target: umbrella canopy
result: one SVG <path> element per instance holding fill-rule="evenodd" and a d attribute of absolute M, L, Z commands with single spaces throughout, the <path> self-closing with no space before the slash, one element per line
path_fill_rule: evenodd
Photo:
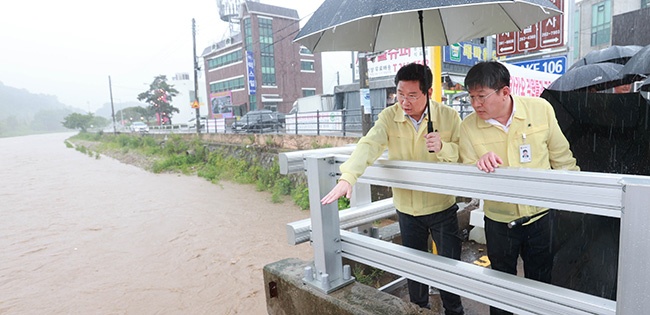
<path fill-rule="evenodd" d="M 606 62 L 610 62 L 624 65 L 629 59 L 641 49 L 644 47 L 635 45 L 622 46 L 615 45 L 599 50 L 591 51 L 584 57 L 575 62 L 569 69 L 570 70 L 577 67 L 589 64 L 601 63 Z"/>
<path fill-rule="evenodd" d="M 545 90 L 540 96 L 550 102 L 555 111 L 560 127 L 571 145 L 571 149 L 580 166 L 582 171 L 605 172 L 631 174 L 650 175 L 650 118 L 650 102 L 637 93 L 616 94 L 612 93 L 593 93 L 574 91 L 565 92 L 549 90 Z"/>
<path fill-rule="evenodd" d="M 620 64 L 610 63 L 599 63 L 595 64 L 591 64 L 571 69 L 548 86 L 548 90 L 565 91 L 572 91 L 593 88 L 597 90 L 602 90 L 623 84 L 630 83 L 622 80 L 619 76 L 619 72 L 624 66 Z"/>
<path fill-rule="evenodd" d="M 620 70 L 619 75 L 624 78 L 637 76 L 638 75 L 650 75 L 650 45 L 644 47 L 640 50 L 631 58 L 628 61 L 622 69 Z"/>
<path fill-rule="evenodd" d="M 332 51 L 360 51 L 364 52 L 379 51 L 396 48 L 418 47 L 422 45 L 420 22 L 424 30 L 424 41 L 431 46 L 444 46 L 467 40 L 500 33 L 521 30 L 537 22 L 561 13 L 549 0 L 505 0 L 500 1 L 480 0 L 411 0 L 407 1 L 383 0 L 325 0 L 301 30 L 295 39 L 313 52 Z M 424 13 L 421 23 L 417 16 L 420 10 Z"/>

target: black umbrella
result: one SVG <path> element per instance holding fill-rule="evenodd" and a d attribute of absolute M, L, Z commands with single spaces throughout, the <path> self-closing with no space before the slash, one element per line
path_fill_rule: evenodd
<path fill-rule="evenodd" d="M 573 91 L 583 89 L 589 89 L 602 90 L 626 83 L 619 76 L 619 72 L 623 67 L 624 65 L 612 63 L 599 63 L 595 64 L 591 64 L 571 69 L 548 86 L 548 90 L 565 91 Z"/>
<path fill-rule="evenodd" d="M 569 69 L 570 70 L 577 67 L 589 64 L 593 64 L 607 62 L 622 64 L 624 65 L 628 60 L 642 48 L 642 46 L 633 45 L 623 46 L 614 45 L 604 49 L 592 51 L 574 63 Z"/>
<path fill-rule="evenodd" d="M 620 70 L 619 75 L 624 78 L 637 76 L 638 75 L 650 75 L 650 45 L 644 47 L 640 50 L 631 58 L 628 61 L 622 69 Z"/>
<path fill-rule="evenodd" d="M 444 46 L 467 40 L 500 33 L 521 30 L 537 22 L 561 13 L 549 0 L 523 0 L 519 1 L 507 0 L 496 1 L 486 0 L 410 0 L 406 1 L 384 0 L 325 0 L 301 30 L 295 39 L 313 52 L 332 51 L 352 51 L 373 52 L 396 48 L 404 48 L 421 46 L 424 53 L 425 44 Z M 429 116 L 428 131 L 433 130 Z M 424 63 L 426 65 L 426 54 L 423 53 Z M 427 95 L 427 109 L 429 105 L 429 95 Z"/>

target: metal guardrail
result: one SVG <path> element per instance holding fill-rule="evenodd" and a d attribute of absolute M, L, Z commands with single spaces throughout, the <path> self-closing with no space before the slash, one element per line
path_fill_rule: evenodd
<path fill-rule="evenodd" d="M 267 133 L 305 135 L 357 136 L 361 136 L 363 131 L 362 120 L 363 113 L 361 109 L 348 110 L 344 109 L 342 110 L 304 112 L 284 115 L 285 124 L 273 124 L 269 127 L 264 129 L 244 130 L 236 131 L 231 128 L 234 118 L 226 119 L 207 119 L 207 125 L 201 129 L 201 133 L 207 134 L 214 133 Z M 196 133 L 196 127 L 188 127 L 187 123 L 157 126 L 150 126 L 150 133 L 160 134 L 167 133 L 181 133 L 185 134 Z M 446 106 L 450 106 L 458 111 L 462 119 L 473 111 L 471 104 L 457 103 Z M 373 108 L 371 112 L 372 122 L 376 121 L 378 115 L 384 108 Z"/>
<path fill-rule="evenodd" d="M 645 298 L 650 287 L 650 275 L 641 271 L 650 257 L 650 251 L 645 250 L 650 234 L 646 223 L 650 221 L 650 213 L 646 208 L 650 201 L 650 177 L 642 176 L 551 170 L 500 168 L 496 173 L 486 174 L 469 165 L 379 160 L 368 168 L 355 187 L 365 189 L 371 184 L 396 187 L 506 202 L 542 206 L 569 211 L 621 218 L 620 250 L 616 302 L 611 300 L 495 271 L 471 264 L 417 251 L 397 245 L 348 232 L 342 231 L 336 203 L 322 206 L 319 200 L 335 185 L 339 172 L 339 165 L 350 156 L 323 153 L 320 157 L 311 152 L 303 157 L 308 179 L 311 214 L 311 237 L 314 256 L 313 276 L 302 280 L 327 294 L 351 281 L 343 278 L 342 257 L 347 258 L 509 311 L 522 314 L 644 314 L 650 307 L 650 299 Z M 289 161 L 298 159 L 300 152 L 294 152 L 280 159 L 287 171 Z M 365 196 L 362 202 L 371 203 Z"/>

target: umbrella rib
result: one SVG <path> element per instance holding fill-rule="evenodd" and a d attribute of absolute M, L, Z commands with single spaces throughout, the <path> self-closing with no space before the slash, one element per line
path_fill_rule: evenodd
<path fill-rule="evenodd" d="M 372 50 L 374 53 L 376 45 L 380 28 L 383 20 L 383 16 L 379 16 L 379 20 L 376 29 L 376 33 L 374 37 L 374 39 L 372 43 Z"/>
<path fill-rule="evenodd" d="M 502 4 L 498 4 L 501 8 L 504 13 L 508 16 L 509 20 L 513 22 L 513 23 L 517 28 L 520 31 L 524 30 L 523 29 L 512 17 L 509 13 L 509 12 Z"/>
<path fill-rule="evenodd" d="M 441 13 L 441 10 L 437 10 L 441 23 L 442 29 L 445 39 L 445 44 L 448 45 L 452 44 L 454 43 L 449 43 L 449 39 L 446 31 L 446 27 Z M 423 49 L 423 53 L 424 55 L 424 51 Z M 424 50 L 424 47 L 423 48 Z"/>

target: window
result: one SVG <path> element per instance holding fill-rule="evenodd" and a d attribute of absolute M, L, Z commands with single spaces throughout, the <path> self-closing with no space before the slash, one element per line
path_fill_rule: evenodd
<path fill-rule="evenodd" d="M 259 29 L 259 36 L 261 60 L 262 86 L 276 86 L 275 62 L 274 57 L 274 48 L 273 29 L 272 24 L 273 20 L 268 18 L 258 17 Z"/>
<path fill-rule="evenodd" d="M 243 60 L 243 54 L 241 50 L 237 50 L 217 57 L 212 59 L 208 60 L 208 69 L 212 69 L 220 67 L 234 63 L 239 62 Z"/>
<path fill-rule="evenodd" d="M 606 0 L 591 6 L 592 7 L 591 46 L 596 46 L 604 44 L 608 44 L 610 42 L 611 24 L 611 0 Z"/>
<path fill-rule="evenodd" d="M 249 110 L 252 111 L 257 109 L 257 102 L 256 95 L 249 95 L 249 101 L 250 107 L 249 105 Z"/>
<path fill-rule="evenodd" d="M 252 28 L 251 24 L 251 20 L 250 18 L 246 18 L 243 20 L 245 36 L 244 45 L 245 50 L 253 51 Z"/>
<path fill-rule="evenodd" d="M 641 0 L 641 9 L 650 7 L 650 0 Z"/>
<path fill-rule="evenodd" d="M 303 97 L 316 95 L 316 89 L 307 88 L 303 88 L 302 91 L 302 95 Z"/>
<path fill-rule="evenodd" d="M 226 80 L 214 83 L 210 83 L 210 92 L 213 93 L 225 91 L 229 91 L 233 90 L 242 89 L 245 87 L 245 81 L 243 76 L 240 77 Z"/>
<path fill-rule="evenodd" d="M 314 61 L 306 60 L 301 60 L 301 71 L 305 72 L 306 71 L 314 71 Z"/>
<path fill-rule="evenodd" d="M 301 46 L 299 53 L 302 55 L 313 55 L 313 53 L 307 48 L 303 46 Z"/>

